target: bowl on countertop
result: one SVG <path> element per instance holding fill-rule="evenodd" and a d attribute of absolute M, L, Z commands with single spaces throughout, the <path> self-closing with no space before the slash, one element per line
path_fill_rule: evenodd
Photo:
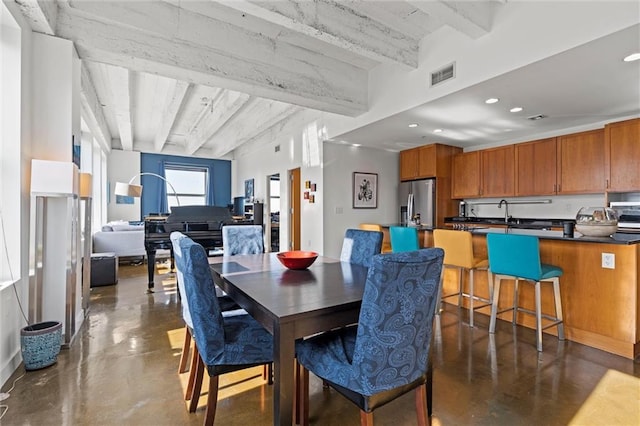
<path fill-rule="evenodd" d="M 582 207 L 579 211 L 576 218 L 575 230 L 580 233 L 586 236 L 597 237 L 606 237 L 616 233 L 618 226 L 618 221 L 617 214 L 614 209 L 603 207 Z"/>
<path fill-rule="evenodd" d="M 293 251 L 281 252 L 276 255 L 278 259 L 286 268 L 291 269 L 297 270 L 306 269 L 313 264 L 317 257 L 318 257 L 318 253 L 309 251 L 303 251 L 295 250 Z"/>

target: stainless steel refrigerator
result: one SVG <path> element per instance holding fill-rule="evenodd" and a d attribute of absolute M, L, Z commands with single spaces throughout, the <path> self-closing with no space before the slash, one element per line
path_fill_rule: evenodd
<path fill-rule="evenodd" d="M 401 182 L 399 186 L 400 216 L 400 222 L 404 225 L 415 225 L 415 218 L 419 216 L 421 225 L 432 227 L 435 225 L 435 179 L 423 179 L 413 181 Z"/>

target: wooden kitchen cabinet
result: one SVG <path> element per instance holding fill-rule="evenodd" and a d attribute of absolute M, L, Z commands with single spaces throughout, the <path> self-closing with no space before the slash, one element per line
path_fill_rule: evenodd
<path fill-rule="evenodd" d="M 515 196 L 555 195 L 557 188 L 556 181 L 557 159 L 557 141 L 555 137 L 546 139 L 516 144 L 515 147 Z"/>
<path fill-rule="evenodd" d="M 561 136 L 557 137 L 557 172 L 558 194 L 600 193 L 605 191 L 605 155 L 604 128 L 591 131 L 583 132 Z"/>
<path fill-rule="evenodd" d="M 494 197 L 513 196 L 515 193 L 515 177 L 514 173 L 515 169 L 514 144 L 495 148 L 487 149 L 480 151 L 481 155 L 481 197 Z"/>
<path fill-rule="evenodd" d="M 436 177 L 443 176 L 450 177 L 450 168 L 451 156 L 456 153 L 461 152 L 460 148 L 439 144 L 433 144 L 402 151 L 400 153 L 400 177 L 401 181 Z"/>
<path fill-rule="evenodd" d="M 403 181 L 417 179 L 419 175 L 418 174 L 418 170 L 419 148 L 412 148 L 414 149 L 405 150 L 400 152 L 400 180 Z"/>
<path fill-rule="evenodd" d="M 474 151 L 472 152 L 467 152 L 454 155 L 452 165 L 452 198 L 456 199 L 471 198 L 480 196 L 481 187 L 480 186 L 480 151 Z"/>
<path fill-rule="evenodd" d="M 605 148 L 605 166 L 608 191 L 640 191 L 640 168 L 637 163 L 640 159 L 640 119 L 634 119 L 606 125 L 604 130 Z"/>

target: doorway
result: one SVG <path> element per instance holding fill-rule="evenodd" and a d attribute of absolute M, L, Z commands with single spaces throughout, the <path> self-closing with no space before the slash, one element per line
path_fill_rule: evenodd
<path fill-rule="evenodd" d="M 271 252 L 280 252 L 280 216 L 281 212 L 280 199 L 281 183 L 279 174 L 275 174 L 267 176 L 267 208 L 269 213 L 268 218 L 269 219 L 266 223 L 267 237 L 268 235 L 267 244 Z"/>
<path fill-rule="evenodd" d="M 300 179 L 301 173 L 300 168 L 289 170 L 289 198 L 290 202 L 289 217 L 289 233 L 290 237 L 289 246 L 289 250 L 300 250 L 301 246 L 301 216 L 300 212 L 301 204 L 301 186 Z"/>

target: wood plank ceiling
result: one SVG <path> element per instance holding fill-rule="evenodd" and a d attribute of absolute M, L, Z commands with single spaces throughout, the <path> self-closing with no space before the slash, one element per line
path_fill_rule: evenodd
<path fill-rule="evenodd" d="M 170 0 L 165 1 L 15 0 L 35 31 L 72 40 L 82 61 L 82 115 L 92 134 L 105 145 L 117 149 L 219 158 L 231 153 L 236 148 L 309 108 L 354 117 L 368 110 L 368 71 L 380 63 L 390 62 L 417 68 L 420 41 L 445 24 L 475 39 L 489 32 L 493 13 L 505 0 L 471 2 L 449 1 L 332 1 L 326 0 L 224 1 Z"/>

